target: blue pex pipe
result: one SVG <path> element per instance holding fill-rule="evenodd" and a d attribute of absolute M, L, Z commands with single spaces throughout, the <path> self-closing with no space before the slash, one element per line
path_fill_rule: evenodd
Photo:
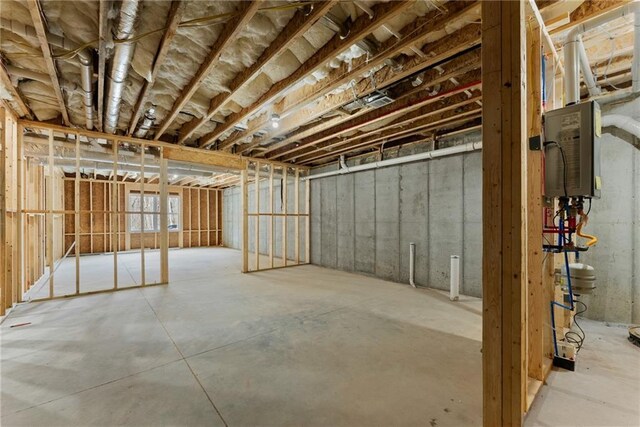
<path fill-rule="evenodd" d="M 550 302 L 551 318 L 553 337 L 555 356 L 558 356 L 558 350 L 556 328 L 555 320 L 554 305 L 570 311 L 574 311 L 574 296 L 573 296 L 571 280 L 569 264 L 568 251 L 564 251 L 565 268 L 567 276 L 567 285 L 569 296 L 569 306 L 554 300 Z M 562 219 L 559 224 L 559 243 L 561 247 L 564 246 L 564 225 Z"/>

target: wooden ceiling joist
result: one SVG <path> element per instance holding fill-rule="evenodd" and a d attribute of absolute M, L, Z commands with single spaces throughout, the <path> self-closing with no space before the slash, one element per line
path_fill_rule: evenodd
<path fill-rule="evenodd" d="M 237 74 L 228 86 L 230 91 L 219 94 L 210 101 L 210 107 L 206 115 L 201 118 L 195 118 L 183 126 L 179 132 L 179 142 L 183 143 L 192 136 L 195 131 L 214 117 L 220 110 L 223 105 L 233 97 L 242 86 L 249 82 L 260 73 L 264 66 L 287 49 L 293 41 L 304 34 L 315 22 L 329 11 L 334 6 L 338 3 L 338 0 L 330 0 L 318 2 L 313 4 L 313 10 L 307 14 L 301 8 L 297 11 L 289 22 L 272 43 L 265 50 L 254 64 Z"/>
<path fill-rule="evenodd" d="M 324 79 L 312 86 L 302 87 L 289 94 L 273 108 L 281 115 L 280 125 L 277 131 L 267 131 L 267 135 L 254 141 L 248 146 L 242 148 L 244 152 L 300 126 L 300 123 L 315 119 L 353 100 L 353 96 L 362 97 L 388 86 L 480 43 L 480 31 L 475 24 L 468 25 L 452 35 L 428 44 L 421 49 L 422 54 L 407 58 L 402 64 L 401 70 L 393 70 L 389 66 L 377 71 L 372 79 L 376 84 L 372 85 L 370 80 L 362 79 L 361 75 L 368 70 L 381 66 L 385 61 L 398 55 L 426 39 L 433 32 L 440 31 L 452 22 L 463 19 L 469 14 L 477 12 L 478 4 L 466 2 L 452 2 L 449 7 L 447 19 L 435 19 L 443 14 L 437 10 L 402 28 L 400 41 L 394 38 L 387 41 L 374 58 L 362 57 L 357 59 L 349 66 L 344 66 L 333 71 Z M 249 123 L 248 130 L 228 139 L 221 146 L 225 148 L 269 125 L 269 116 L 262 116 Z M 337 94 L 330 94 L 336 89 L 354 80 L 358 81 L 352 90 Z M 306 108 L 307 105 L 321 98 L 319 105 Z"/>
<path fill-rule="evenodd" d="M 422 132 L 426 134 L 435 132 L 441 129 L 460 125 L 478 119 L 482 114 L 480 108 L 476 108 L 472 111 L 462 115 L 454 111 L 449 111 L 441 113 L 433 117 L 431 125 L 424 128 Z M 311 160 L 307 160 L 301 164 L 312 166 L 316 166 L 331 159 L 337 159 L 341 155 L 350 153 L 359 152 L 368 148 L 377 147 L 389 142 L 405 140 L 409 135 L 366 144 L 363 143 L 348 147 L 342 150 L 326 152 L 317 156 Z M 428 139 L 432 140 L 434 136 L 429 136 Z"/>
<path fill-rule="evenodd" d="M 328 156 L 336 156 L 354 151 L 355 150 L 405 138 L 415 135 L 420 135 L 431 132 L 445 126 L 450 126 L 451 119 L 470 120 L 480 116 L 482 112 L 481 107 L 475 103 L 476 96 L 458 103 L 453 103 L 441 108 L 435 109 L 430 113 L 425 113 L 422 120 L 417 121 L 408 128 L 397 129 L 397 128 L 385 131 L 356 143 L 350 142 L 344 143 L 340 141 L 334 142 L 328 142 L 319 146 L 305 155 L 296 159 L 296 164 L 308 164 L 327 157 Z"/>
<path fill-rule="evenodd" d="M 172 41 L 177 32 L 178 26 L 181 20 L 186 5 L 181 0 L 174 0 L 171 5 L 166 24 L 166 29 L 158 47 L 151 70 L 150 79 L 144 81 L 141 91 L 136 102 L 130 122 L 128 132 L 129 135 L 133 134 L 144 108 L 158 73 L 166 58 Z"/>
<path fill-rule="evenodd" d="M 305 149 L 310 146 L 329 140 L 334 139 L 340 135 L 352 132 L 364 127 L 371 125 L 378 121 L 400 116 L 419 109 L 428 105 L 435 104 L 448 97 L 474 89 L 480 86 L 480 72 L 472 71 L 456 79 L 457 84 L 448 79 L 440 85 L 440 91 L 436 94 L 432 95 L 426 90 L 408 98 L 400 105 L 392 103 L 384 107 L 375 109 L 351 121 L 327 129 L 297 143 L 277 151 L 268 156 L 269 159 L 284 158 L 292 158 L 291 154 Z"/>
<path fill-rule="evenodd" d="M 479 51 L 475 50 L 448 62 L 441 67 L 432 69 L 426 71 L 423 77 L 423 85 L 418 87 L 419 90 L 423 90 L 427 87 L 434 87 L 449 80 L 460 76 L 479 67 L 480 56 Z M 291 144 L 302 140 L 335 125 L 352 119 L 363 114 L 371 112 L 364 108 L 361 113 L 328 121 L 304 130 L 291 135 L 284 140 L 268 147 L 262 154 L 268 157 L 273 157 L 273 153 L 278 151 Z M 409 94 L 416 91 L 410 83 L 400 88 L 399 92 Z M 399 100 L 396 100 L 396 106 Z M 271 154 L 271 156 L 266 155 Z"/>
<path fill-rule="evenodd" d="M 0 63 L 0 84 L 12 97 L 11 101 L 18 106 L 18 111 L 14 112 L 20 117 L 27 117 L 32 119 L 31 111 L 24 99 L 18 87 L 14 87 L 12 82 L 5 68 Z"/>
<path fill-rule="evenodd" d="M 564 25 L 557 27 L 548 32 L 552 34 L 560 33 L 581 23 L 596 17 L 630 2 L 630 0 L 617 0 L 597 1 L 593 1 L 585 1 L 569 15 L 570 19 L 570 22 Z"/>
<path fill-rule="evenodd" d="M 422 133 L 433 125 L 433 116 L 447 112 L 452 112 L 461 118 L 480 111 L 480 106 L 476 103 L 482 97 L 479 93 L 469 98 L 464 92 L 446 99 L 440 104 L 433 104 L 401 118 L 397 121 L 383 128 L 355 135 L 352 137 L 341 140 L 333 140 L 315 145 L 296 158 L 296 162 L 304 162 L 314 160 L 319 152 L 336 151 L 369 145 L 393 138 L 405 137 L 414 134 Z"/>
<path fill-rule="evenodd" d="M 401 13 L 408 7 L 414 3 L 410 1 L 403 0 L 377 4 L 374 8 L 375 16 L 372 20 L 367 15 L 363 15 L 354 22 L 347 37 L 342 38 L 337 34 L 288 77 L 276 83 L 252 105 L 243 109 L 239 112 L 232 114 L 226 118 L 225 123 L 218 126 L 211 132 L 201 138 L 199 145 L 202 148 L 212 145 L 217 139 L 242 120 L 256 113 L 265 106 L 272 102 L 287 89 L 301 81 L 354 44 L 361 40 L 384 23 Z"/>
<path fill-rule="evenodd" d="M 69 126 L 70 122 L 62 91 L 59 83 L 58 74 L 52 55 L 50 46 L 47 39 L 46 33 L 46 29 L 42 11 L 38 0 L 27 0 L 27 5 L 37 34 L 46 68 L 50 78 L 55 95 L 64 123 Z"/>
<path fill-rule="evenodd" d="M 207 57 L 203 62 L 195 75 L 189 83 L 183 90 L 170 111 L 163 119 L 162 123 L 155 135 L 154 140 L 158 140 L 163 135 L 182 109 L 189 101 L 199 88 L 203 82 L 210 73 L 220 57 L 224 49 L 228 44 L 232 40 L 243 30 L 259 8 L 260 1 L 244 1 L 239 3 L 239 9 L 236 14 L 225 24 L 218 38 L 213 45 Z"/>

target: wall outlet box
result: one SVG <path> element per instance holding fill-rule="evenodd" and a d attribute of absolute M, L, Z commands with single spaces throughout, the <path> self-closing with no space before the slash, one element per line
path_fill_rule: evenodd
<path fill-rule="evenodd" d="M 576 348 L 574 344 L 573 343 L 563 342 L 558 342 L 558 355 L 563 358 L 571 360 L 575 360 L 576 354 Z"/>

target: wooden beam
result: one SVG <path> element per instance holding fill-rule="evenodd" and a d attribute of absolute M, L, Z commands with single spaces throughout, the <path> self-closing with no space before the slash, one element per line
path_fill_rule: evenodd
<path fill-rule="evenodd" d="M 361 148 L 385 143 L 415 135 L 429 133 L 450 125 L 458 119 L 470 120 L 480 115 L 481 109 L 476 103 L 478 96 L 461 100 L 452 98 L 443 106 L 433 106 L 416 120 L 403 118 L 401 123 L 406 123 L 404 128 L 391 128 L 387 130 L 383 130 L 377 135 L 373 135 L 358 142 L 353 139 L 345 141 L 331 141 L 296 159 L 296 164 L 307 164 L 326 157 L 334 157 L 340 154 L 345 154 Z"/>
<path fill-rule="evenodd" d="M 373 110 L 351 121 L 327 129 L 288 147 L 276 151 L 267 158 L 272 159 L 281 158 L 290 159 L 298 156 L 291 153 L 300 152 L 313 145 L 317 145 L 322 142 L 336 139 L 340 135 L 352 132 L 361 128 L 372 125 L 378 121 L 397 117 L 443 100 L 451 96 L 475 89 L 481 86 L 479 71 L 471 71 L 460 78 L 459 82 L 447 81 L 441 84 L 441 92 L 433 96 L 426 90 L 411 96 L 399 105 L 395 103 Z"/>
<path fill-rule="evenodd" d="M 331 71 L 329 75 L 314 85 L 302 87 L 290 93 L 275 105 L 274 110 L 281 115 L 280 127 L 276 131 L 268 128 L 269 117 L 263 115 L 250 122 L 246 131 L 225 140 L 223 147 L 227 147 L 266 127 L 268 133 L 242 148 L 244 152 L 300 126 L 302 124 L 315 119 L 353 100 L 367 95 L 408 77 L 480 43 L 480 32 L 477 24 L 469 24 L 455 33 L 423 46 L 421 50 L 422 54 L 411 57 L 402 57 L 402 69 L 394 70 L 387 66 L 379 69 L 371 79 L 361 77 L 365 71 L 384 65 L 385 61 L 400 54 L 436 32 L 442 31 L 444 27 L 473 13 L 477 13 L 479 7 L 477 3 L 469 6 L 469 2 L 450 2 L 446 13 L 451 15 L 442 20 L 442 12 L 435 10 L 407 25 L 399 32 L 403 35 L 399 41 L 394 38 L 387 41 L 372 59 L 368 56 L 362 57 Z M 349 90 L 338 93 L 333 93 L 336 89 L 356 79 L 357 83 Z M 310 105 L 314 100 L 320 100 L 314 105 Z"/>
<path fill-rule="evenodd" d="M 224 124 L 219 125 L 211 132 L 200 139 L 200 147 L 208 147 L 227 131 L 232 128 L 235 124 L 252 115 L 271 102 L 285 90 L 298 83 L 354 44 L 363 39 L 370 33 L 384 23 L 403 12 L 406 8 L 414 3 L 406 0 L 384 3 L 374 6 L 376 16 L 371 20 L 367 15 L 363 15 L 354 22 L 350 29 L 349 35 L 343 39 L 337 34 L 288 77 L 276 83 L 254 103 L 237 113 L 232 114 L 226 119 Z"/>
<path fill-rule="evenodd" d="M 244 1 L 238 3 L 238 13 L 228 20 L 204 61 L 195 75 L 183 90 L 170 111 L 163 119 L 162 124 L 156 133 L 154 139 L 156 141 L 165 133 L 167 129 L 182 109 L 196 92 L 217 63 L 224 49 L 246 26 L 257 11 L 260 5 L 260 1 Z"/>
<path fill-rule="evenodd" d="M 527 206 L 528 213 L 527 234 L 527 329 L 528 376 L 540 381 L 544 380 L 543 364 L 544 352 L 544 337 L 543 330 L 546 326 L 549 301 L 545 299 L 546 294 L 543 282 L 543 274 L 542 231 L 543 218 L 542 151 L 526 150 L 527 169 L 528 173 L 526 182 Z M 540 26 L 531 26 L 527 32 L 527 106 L 527 126 L 529 138 L 542 135 L 542 103 L 541 80 L 542 30 Z"/>
<path fill-rule="evenodd" d="M 480 50 L 475 50 L 446 63 L 443 66 L 425 71 L 423 81 L 427 83 L 430 89 L 453 78 L 456 78 L 465 73 L 480 67 Z M 371 113 L 371 109 L 363 108 L 362 110 L 350 115 L 345 115 L 330 119 L 315 125 L 304 127 L 292 134 L 282 141 L 272 144 L 260 154 L 263 156 L 272 158 L 274 155 L 269 156 L 270 153 L 276 152 L 291 144 L 312 136 L 333 126 L 352 120 L 356 117 Z M 394 87 L 391 97 L 395 97 L 396 93 L 401 95 L 395 101 L 393 105 L 407 104 L 406 99 L 411 95 L 424 90 L 428 86 L 422 85 L 414 88 L 410 81 Z M 247 149 L 254 145 L 253 142 Z M 300 121 L 306 120 L 300 117 Z M 448 69 L 448 73 L 443 71 Z"/>
<path fill-rule="evenodd" d="M 147 140 L 139 138 L 122 136 L 117 136 L 117 140 L 123 143 L 127 143 L 140 146 L 144 145 L 147 147 L 165 148 L 165 157 L 169 158 L 168 152 L 175 153 L 175 160 L 182 160 L 196 163 L 207 164 L 226 167 L 230 169 L 242 169 L 243 162 L 260 160 L 261 162 L 275 164 L 281 166 L 292 166 L 286 163 L 262 159 L 255 159 L 234 154 L 216 151 L 205 150 L 158 141 Z M 98 138 L 113 141 L 116 136 L 95 131 L 90 131 L 82 129 L 72 129 L 68 127 L 42 122 L 31 121 L 22 119 L 18 121 L 24 128 L 42 130 L 51 130 L 61 133 L 71 133 L 76 132 L 80 135 L 89 138 L 94 139 Z M 308 168 L 300 167 L 304 169 Z"/>
<path fill-rule="evenodd" d="M 500 1 L 484 1 L 482 8 L 482 70 L 483 92 L 492 95 L 485 98 L 483 105 L 483 260 L 483 425 L 488 426 L 522 426 L 525 399 L 526 371 L 525 299 L 527 279 L 526 258 L 526 228 L 527 218 L 525 186 L 526 180 L 526 119 L 525 64 L 526 46 L 524 32 L 525 21 L 524 2 Z"/>
<path fill-rule="evenodd" d="M 46 34 L 46 29 L 43 17 L 45 17 L 41 10 L 40 4 L 38 0 L 27 0 L 27 5 L 33 22 L 43 55 L 44 62 L 51 81 L 52 85 L 64 123 L 68 126 L 70 125 L 70 121 L 60 86 L 56 67 L 52 57 L 51 51 Z"/>
<path fill-rule="evenodd" d="M 311 165 L 316 166 L 324 162 L 319 161 L 333 158 L 337 158 L 342 154 L 349 154 L 373 147 L 386 146 L 390 143 L 398 142 L 403 144 L 432 141 L 436 133 L 444 128 L 448 128 L 468 122 L 481 117 L 481 109 L 471 106 L 463 107 L 463 112 L 449 111 L 443 111 L 428 119 L 428 125 L 422 125 L 420 131 L 415 131 L 404 134 L 399 134 L 386 139 L 366 140 L 360 143 L 348 145 L 344 148 L 315 153 L 303 160 L 301 159 L 299 163 L 305 165 Z M 419 135 L 432 134 L 425 138 L 421 138 Z M 406 138 L 416 137 L 409 140 Z"/>
<path fill-rule="evenodd" d="M 166 25 L 166 29 L 160 42 L 152 65 L 150 79 L 144 81 L 142 88 L 135 105 L 129 126 L 128 133 L 130 136 L 134 132 L 141 115 L 143 111 L 148 97 L 155 82 L 157 75 L 165 60 L 168 54 L 171 43 L 177 32 L 178 26 L 182 18 L 185 7 L 185 3 L 180 0 L 174 0 L 171 5 L 167 19 Z"/>
<path fill-rule="evenodd" d="M 551 36 L 552 35 L 560 33 L 581 23 L 613 10 L 630 2 L 630 0 L 618 0 L 596 1 L 589 0 L 591 1 L 584 1 L 580 6 L 570 13 L 570 23 L 557 27 L 550 31 Z"/>
<path fill-rule="evenodd" d="M 314 2 L 312 13 L 306 14 L 301 8 L 297 11 L 285 27 L 276 38 L 259 57 L 254 64 L 246 68 L 235 76 L 228 86 L 229 90 L 215 96 L 210 102 L 210 107 L 206 115 L 201 118 L 195 118 L 180 129 L 179 134 L 179 143 L 183 143 L 192 136 L 195 131 L 210 120 L 220 111 L 221 107 L 235 95 L 242 86 L 249 82 L 262 71 L 264 66 L 283 52 L 288 49 L 292 42 L 302 35 L 321 17 L 331 9 L 334 5 L 338 3 L 338 0 Z"/>
<path fill-rule="evenodd" d="M 33 117 L 31 111 L 21 93 L 18 87 L 13 85 L 9 76 L 4 66 L 0 62 L 0 87 L 4 88 L 6 92 L 10 94 L 12 99 L 6 101 L 15 103 L 19 110 L 14 112 L 20 117 L 27 117 L 31 120 Z"/>

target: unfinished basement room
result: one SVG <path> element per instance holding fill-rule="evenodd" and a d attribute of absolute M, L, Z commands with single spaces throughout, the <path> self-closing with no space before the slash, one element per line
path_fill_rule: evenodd
<path fill-rule="evenodd" d="M 640 426 L 640 0 L 517 0 L 507 1 L 383 0 L 0 0 L 0 426 L 431 426 Z"/>

